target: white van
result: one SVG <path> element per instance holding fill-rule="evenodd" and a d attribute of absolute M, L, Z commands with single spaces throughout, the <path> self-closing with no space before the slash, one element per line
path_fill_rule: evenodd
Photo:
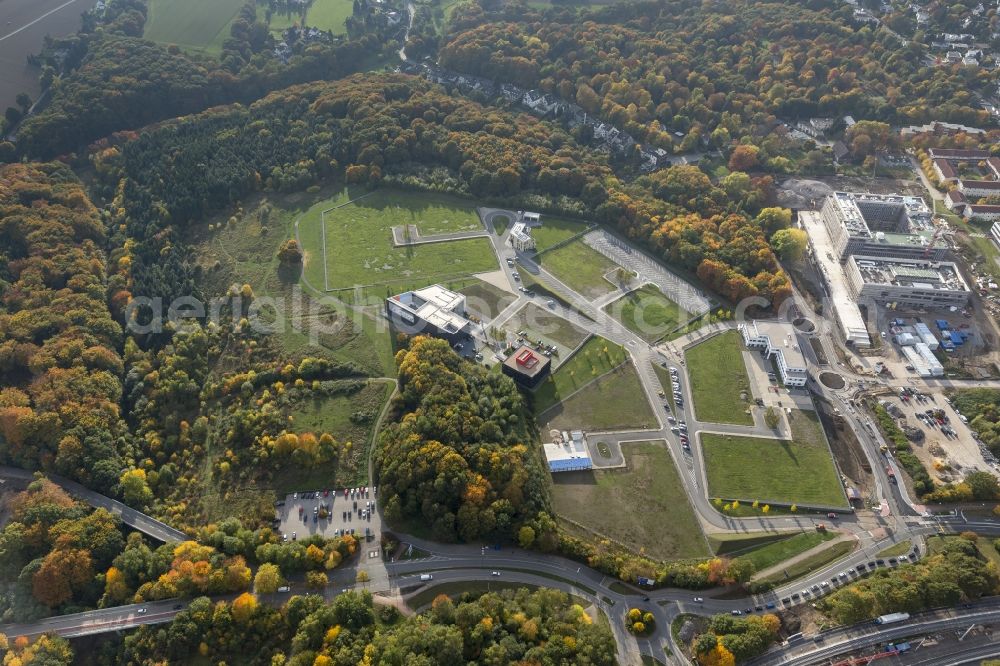
<path fill-rule="evenodd" d="M 429 574 L 424 574 L 420 575 L 420 580 L 423 581 L 428 581 L 433 579 L 433 575 Z"/>

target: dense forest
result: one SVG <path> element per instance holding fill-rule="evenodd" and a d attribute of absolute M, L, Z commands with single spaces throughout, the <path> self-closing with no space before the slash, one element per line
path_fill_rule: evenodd
<path fill-rule="evenodd" d="M 200 111 L 215 105 L 236 102 L 249 103 L 271 91 L 297 83 L 342 76 L 358 70 L 383 45 L 373 36 L 362 32 L 350 41 L 294 43 L 291 57 L 285 63 L 270 52 L 274 42 L 265 24 L 257 19 L 254 1 L 249 3 L 231 27 L 231 34 L 219 59 L 189 53 L 141 38 L 146 10 L 143 0 L 110 0 L 116 19 L 101 26 L 86 24 L 78 35 L 49 44 L 45 52 L 72 53 L 71 60 L 57 59 L 72 70 L 62 77 L 49 76 L 51 100 L 38 112 L 28 117 L 17 130 L 17 152 L 35 158 L 47 158 L 74 150 L 115 131 L 137 129 L 152 122 Z"/>
<path fill-rule="evenodd" d="M 414 519 L 430 526 L 435 538 L 446 541 L 501 537 L 510 539 L 520 524 L 548 507 L 548 490 L 530 417 L 520 393 L 510 378 L 460 358 L 443 340 L 419 336 L 397 354 L 399 394 L 396 404 L 398 419 L 382 431 L 376 457 L 384 514 L 391 523 Z"/>
<path fill-rule="evenodd" d="M 0 377 L 0 458 L 28 469 L 52 469 L 104 492 L 113 491 L 124 466 L 121 454 L 128 433 L 121 415 L 123 361 L 119 353 L 123 343 L 122 329 L 112 316 L 106 301 L 105 234 L 102 218 L 71 171 L 63 165 L 26 165 L 0 166 Z"/>
<path fill-rule="evenodd" d="M 441 63 L 448 68 L 548 91 L 614 123 L 640 139 L 669 149 L 675 144 L 674 132 L 680 132 L 679 150 L 697 149 L 705 139 L 719 146 L 743 137 L 761 136 L 773 129 L 774 116 L 790 119 L 851 114 L 856 118 L 906 124 L 936 119 L 979 125 L 992 123 L 989 112 L 977 107 L 973 91 L 997 80 L 995 73 L 959 65 L 932 67 L 924 62 L 924 46 L 915 42 L 904 43 L 887 33 L 854 23 L 851 5 L 815 0 L 802 4 L 783 2 L 696 2 L 692 0 L 654 0 L 622 3 L 578 13 L 571 9 L 536 10 L 522 3 L 463 3 L 453 11 L 439 54 Z"/>
<path fill-rule="evenodd" d="M 293 596 L 280 609 L 259 601 L 255 595 L 246 593 L 229 602 L 198 598 L 167 625 L 143 627 L 121 639 L 102 642 L 86 659 L 95 666 L 185 663 L 244 664 L 248 666 L 355 666 L 361 663 L 390 666 L 458 666 L 464 664 L 499 666 L 516 663 L 561 666 L 610 666 L 616 663 L 614 641 L 609 628 L 597 622 L 567 594 L 554 590 L 521 589 L 465 596 L 455 601 L 441 594 L 425 612 L 405 619 L 393 606 L 375 605 L 369 592 L 343 592 L 328 603 L 319 595 Z M 69 666 L 74 656 L 64 639 L 44 637 L 32 645 L 22 639 L 12 641 L 13 654 L 26 656 L 16 663 L 26 665 Z M 5 650 L 7 638 L 0 635 L 0 644 Z"/>
<path fill-rule="evenodd" d="M 4 622 L 22 622 L 51 615 L 150 600 L 247 591 L 252 585 L 259 592 L 273 593 L 287 576 L 304 573 L 321 577 L 321 587 L 326 585 L 326 571 L 337 567 L 357 551 L 357 542 L 350 536 L 328 539 L 315 535 L 293 542 L 283 541 L 268 528 L 246 529 L 235 517 L 197 529 L 195 540 L 157 546 L 150 546 L 140 533 L 124 530 L 118 517 L 102 509 L 93 510 L 69 497 L 65 492 L 47 480 L 39 479 L 9 499 L 10 520 L 0 534 L 0 616 Z"/>

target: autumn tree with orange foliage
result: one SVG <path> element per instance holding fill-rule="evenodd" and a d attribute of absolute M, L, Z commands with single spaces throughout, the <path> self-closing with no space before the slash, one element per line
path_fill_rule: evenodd
<path fill-rule="evenodd" d="M 418 516 L 429 522 L 437 538 L 450 541 L 512 535 L 519 522 L 536 515 L 549 502 L 539 458 L 529 452 L 528 415 L 521 395 L 510 379 L 458 358 L 446 341 L 419 336 L 397 354 L 401 418 L 383 431 L 375 458 L 380 470 L 382 506 L 389 520 Z"/>

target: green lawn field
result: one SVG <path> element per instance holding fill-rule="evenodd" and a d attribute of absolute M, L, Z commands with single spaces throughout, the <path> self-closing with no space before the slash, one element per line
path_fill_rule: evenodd
<path fill-rule="evenodd" d="M 587 229 L 587 225 L 579 221 L 545 215 L 542 219 L 542 225 L 530 231 L 536 242 L 536 248 L 540 252 L 572 237 L 577 234 L 581 233 Z"/>
<path fill-rule="evenodd" d="M 591 338 L 569 359 L 557 368 L 555 372 L 534 391 L 535 414 L 537 414 L 554 405 L 598 377 L 608 372 L 625 361 L 627 357 L 623 348 L 601 337 L 596 336 Z"/>
<path fill-rule="evenodd" d="M 776 585 L 805 576 L 845 556 L 853 551 L 856 545 L 854 541 L 838 541 L 817 553 L 789 565 L 782 570 L 767 577 L 759 579 L 757 583 L 770 583 Z"/>
<path fill-rule="evenodd" d="M 636 550 L 643 549 L 647 555 L 659 559 L 669 559 L 702 557 L 708 554 L 707 544 L 665 443 L 661 440 L 653 442 L 634 442 L 623 445 L 627 468 L 618 470 L 561 473 L 553 476 L 553 506 L 556 514 L 581 524 L 590 530 L 622 542 Z M 574 533 L 583 532 L 583 536 L 592 540 L 594 535 L 564 521 L 564 527 Z"/>
<path fill-rule="evenodd" d="M 336 34 L 346 33 L 345 20 L 352 15 L 353 5 L 352 0 L 314 0 L 307 13 L 306 24 L 310 27 L 315 27 L 321 30 L 329 30 Z"/>
<path fill-rule="evenodd" d="M 324 31 L 328 30 L 335 34 L 346 34 L 345 20 L 352 15 L 353 7 L 353 0 L 315 0 L 307 9 L 304 22 L 299 12 L 285 13 L 280 11 L 273 14 L 270 19 L 269 26 L 272 33 L 279 33 L 294 25 L 303 25 Z"/>
<path fill-rule="evenodd" d="M 578 239 L 567 245 L 543 254 L 539 258 L 540 264 L 568 286 L 586 298 L 597 298 L 612 291 L 617 287 L 604 278 L 605 274 L 617 267 L 615 263 Z"/>
<path fill-rule="evenodd" d="M 739 559 L 746 560 L 754 564 L 755 571 L 760 572 L 781 562 L 796 556 L 824 542 L 833 539 L 836 535 L 832 532 L 826 531 L 822 532 L 811 531 L 801 533 L 775 542 L 759 546 L 739 555 Z"/>
<path fill-rule="evenodd" d="M 689 316 L 679 305 L 668 298 L 654 285 L 648 284 L 605 307 L 605 311 L 617 319 L 625 326 L 647 341 L 652 342 L 661 338 Z"/>
<path fill-rule="evenodd" d="M 589 431 L 648 429 L 656 427 L 656 419 L 646 398 L 634 366 L 628 363 L 602 376 L 545 413 L 544 420 L 539 421 L 539 430 L 546 431 L 555 427 L 561 430 L 583 429 Z"/>
<path fill-rule="evenodd" d="M 704 433 L 700 434 L 708 482 L 708 491 L 711 496 L 751 502 L 795 504 L 801 507 L 814 506 L 847 506 L 843 488 L 828 447 L 817 424 L 802 412 L 793 412 L 793 441 Z"/>
<path fill-rule="evenodd" d="M 397 248 L 392 245 L 392 226 L 415 225 L 422 236 L 482 228 L 473 209 L 457 199 L 389 190 L 378 190 L 365 197 L 353 190 L 315 204 L 300 218 L 298 230 L 305 255 L 305 276 L 309 283 L 320 290 L 326 285 L 330 290 L 361 289 L 369 301 L 374 302 L 392 293 L 426 286 L 496 269 L 498 264 L 488 239 L 477 238 Z M 324 272 L 322 211 L 327 211 L 325 217 L 326 276 Z"/>
<path fill-rule="evenodd" d="M 749 380 L 742 354 L 742 342 L 737 331 L 731 330 L 706 340 L 685 352 L 695 411 L 699 421 L 709 422 L 753 425 L 752 415 L 746 413 L 747 403 L 741 399 L 741 392 L 750 397 Z"/>
<path fill-rule="evenodd" d="M 212 52 L 220 52 L 222 43 L 229 35 L 229 26 L 244 4 L 245 0 L 150 0 L 148 6 L 148 15 L 143 37 L 152 41 Z"/>

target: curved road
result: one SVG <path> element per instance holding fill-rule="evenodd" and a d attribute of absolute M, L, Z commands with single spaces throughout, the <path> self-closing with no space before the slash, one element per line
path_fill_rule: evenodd
<path fill-rule="evenodd" d="M 189 539 L 186 534 L 156 519 L 115 500 L 89 489 L 78 483 L 53 474 L 46 473 L 46 478 L 62 488 L 69 494 L 82 500 L 94 508 L 102 508 L 119 517 L 123 523 L 149 536 L 162 542 L 183 541 Z M 0 466 L 0 477 L 28 482 L 34 481 L 34 472 L 10 466 Z"/>

